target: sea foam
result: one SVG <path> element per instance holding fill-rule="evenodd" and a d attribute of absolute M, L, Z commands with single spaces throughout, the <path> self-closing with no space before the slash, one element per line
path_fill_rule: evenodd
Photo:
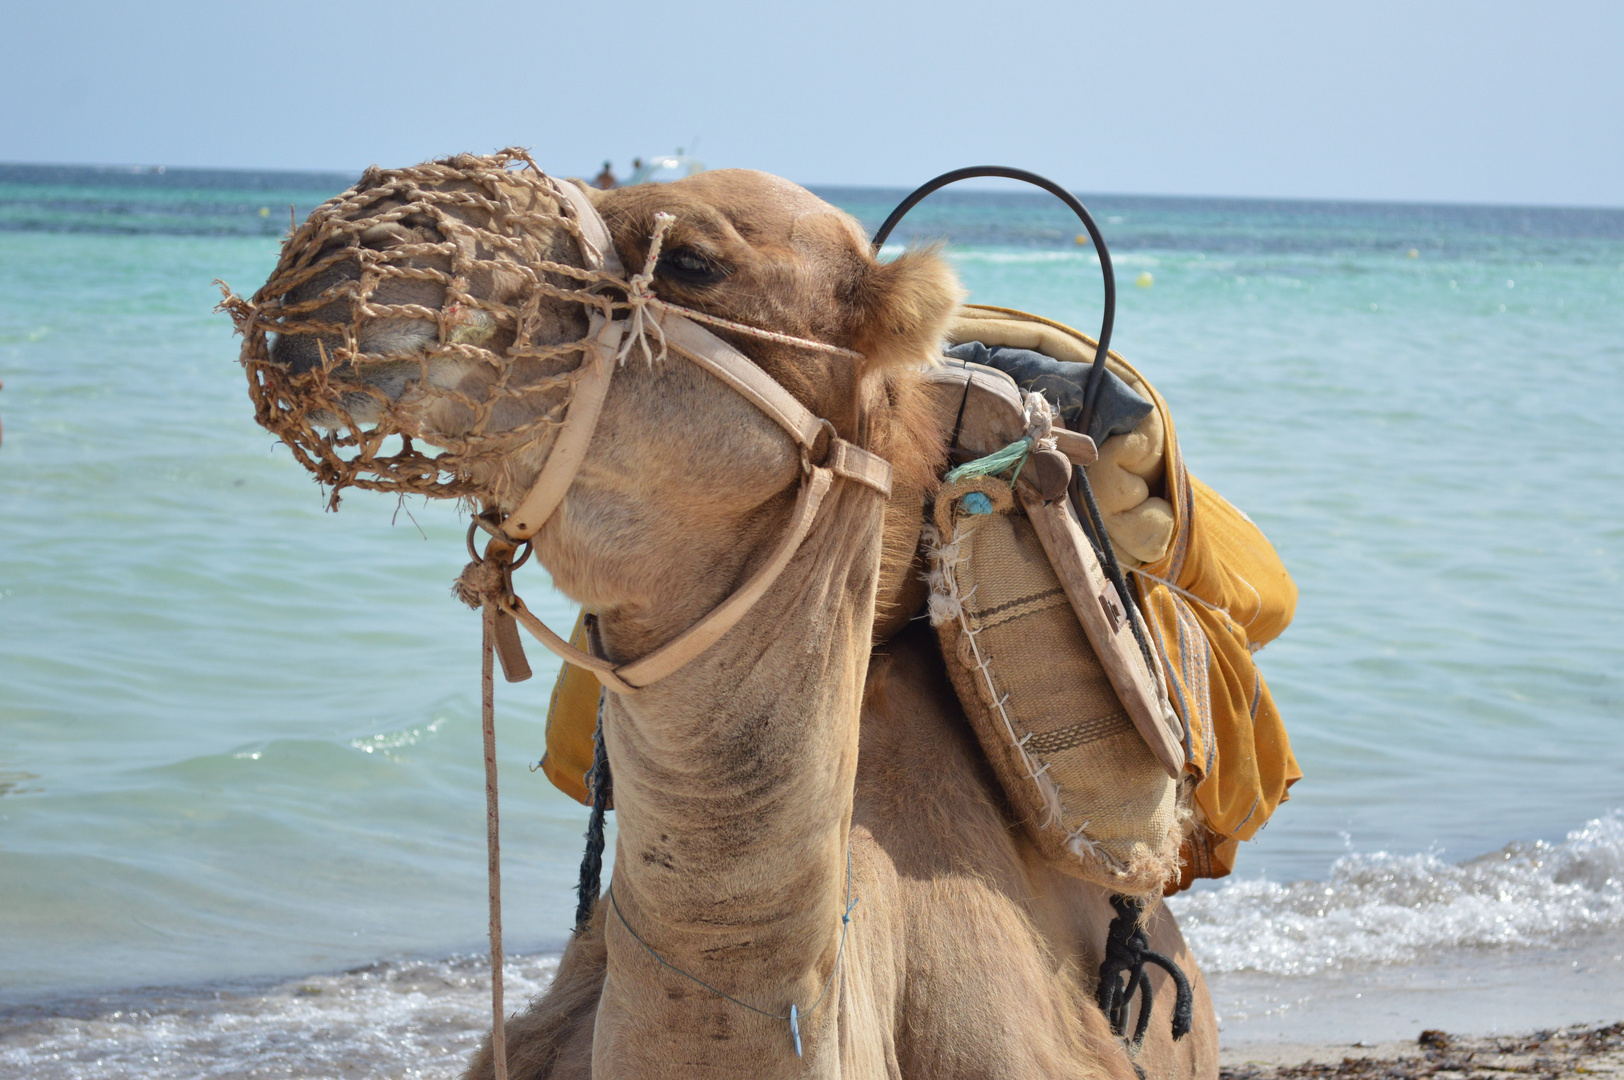
<path fill-rule="evenodd" d="M 1624 812 L 1614 810 L 1569 833 L 1563 842 L 1512 843 L 1499 851 L 1454 865 L 1431 854 L 1349 854 L 1336 860 L 1326 880 L 1281 884 L 1264 879 L 1238 880 L 1170 900 L 1193 952 L 1208 973 L 1251 971 L 1279 975 L 1307 975 L 1342 966 L 1417 962 L 1444 950 L 1466 948 L 1560 946 L 1599 933 L 1624 929 Z"/>
<path fill-rule="evenodd" d="M 310 977 L 264 986 L 237 985 L 179 990 L 143 990 L 0 1012 L 0 1075 L 45 1080 L 104 1080 L 128 1077 L 163 1077 L 167 1080 L 222 1080 L 239 1077 L 319 1078 L 332 1077 L 449 1078 L 460 1074 L 490 1026 L 489 965 L 483 958 L 455 957 L 443 960 L 382 963 L 342 974 Z M 521 1011 L 527 998 L 545 990 L 557 968 L 556 955 L 513 957 L 504 965 L 507 1011 Z"/>

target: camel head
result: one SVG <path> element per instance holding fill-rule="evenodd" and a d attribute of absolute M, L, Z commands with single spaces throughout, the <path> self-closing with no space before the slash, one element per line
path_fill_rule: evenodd
<path fill-rule="evenodd" d="M 482 158 L 464 156 L 406 170 L 370 170 L 355 188 L 320 208 L 289 240 L 275 275 L 251 302 L 230 296 L 226 304 L 238 321 L 261 422 L 287 440 L 301 460 L 326 482 L 463 498 L 511 512 L 547 460 L 585 355 L 589 329 L 626 311 L 627 281 L 591 271 L 577 211 L 521 153 Z M 928 250 L 878 262 L 857 222 L 793 183 L 754 171 L 720 170 L 668 184 L 586 193 L 607 225 L 626 278 L 649 269 L 648 290 L 661 300 L 756 328 L 838 347 L 835 353 L 714 329 L 841 436 L 892 460 L 903 492 L 928 488 L 936 454 L 911 376 L 935 351 L 960 291 L 949 267 Z M 672 353 L 656 361 L 634 348 L 615 370 L 592 443 L 561 507 L 534 542 L 559 588 L 591 607 L 657 604 L 675 552 L 701 547 L 741 553 L 759 538 L 758 510 L 789 504 L 800 465 L 799 452 L 757 408 L 702 369 Z M 746 555 L 715 560 L 718 593 Z M 657 259 L 647 262 L 658 216 L 669 214 Z"/>

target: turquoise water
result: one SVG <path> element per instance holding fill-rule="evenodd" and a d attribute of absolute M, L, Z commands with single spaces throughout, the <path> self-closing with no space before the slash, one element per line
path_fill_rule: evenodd
<path fill-rule="evenodd" d="M 483 817 L 477 708 L 478 619 L 448 595 L 464 560 L 463 525 L 451 508 L 354 493 L 331 515 L 314 484 L 252 420 L 228 319 L 213 313 L 215 276 L 251 291 L 272 267 L 289 202 L 303 215 L 345 177 L 0 171 L 0 1006 L 0 1062 L 42 1070 L 47 1055 L 106 1053 L 88 1033 L 28 1027 L 41 1002 L 69 1000 L 64 1016 L 166 1001 L 240 978 L 255 1031 L 325 1023 L 283 979 L 386 961 L 331 992 L 439 1007 L 414 978 L 467 989 L 484 928 Z M 1091 197 L 1123 282 L 1115 343 L 1170 400 L 1191 469 L 1254 517 L 1279 547 L 1302 592 L 1296 624 L 1261 656 L 1306 776 L 1225 883 L 1180 903 L 1187 930 L 1222 996 L 1224 972 L 1256 997 L 1337 972 L 1407 969 L 1462 950 L 1530 958 L 1624 929 L 1624 461 L 1614 429 L 1624 405 L 1624 211 L 1382 206 Z M 552 659 L 535 648 L 536 680 L 499 689 L 507 928 L 514 949 L 543 959 L 565 939 L 585 812 L 526 769 L 539 755 Z M 907 226 L 956 239 L 951 254 L 976 300 L 1022 307 L 1092 330 L 1098 319 L 1097 267 L 1067 218 L 1040 199 L 975 192 L 926 202 Z M 873 225 L 899 192 L 824 191 Z M 531 604 L 560 623 L 571 613 L 537 570 L 525 572 Z M 166 1075 L 227 1075 L 176 1063 Z"/>

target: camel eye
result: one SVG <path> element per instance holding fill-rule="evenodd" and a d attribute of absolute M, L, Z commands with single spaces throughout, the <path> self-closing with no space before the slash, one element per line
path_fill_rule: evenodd
<path fill-rule="evenodd" d="M 661 253 L 656 268 L 660 275 L 680 284 L 692 286 L 710 285 L 720 281 L 727 275 L 727 271 L 702 252 L 688 247 L 678 247 Z"/>

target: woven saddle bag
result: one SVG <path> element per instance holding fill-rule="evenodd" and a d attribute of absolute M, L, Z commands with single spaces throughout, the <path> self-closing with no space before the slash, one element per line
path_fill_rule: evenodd
<path fill-rule="evenodd" d="M 1188 813 L 1181 809 L 1179 780 L 1185 763 L 1181 723 L 1170 704 L 1159 661 L 1149 665 L 1132 624 L 1139 614 L 1110 582 L 1068 496 L 1071 469 L 1094 461 L 1093 442 L 1059 427 L 1058 418 L 1038 394 L 1023 394 L 1009 376 L 991 367 L 950 361 L 930 374 L 939 407 L 956 432 L 953 460 L 972 464 L 951 471 L 936 497 L 932 523 L 924 536 L 931 590 L 929 608 L 953 687 L 1023 830 L 1046 859 L 1063 872 L 1127 895 L 1157 896 L 1178 873 L 1179 850 Z M 1020 440 L 1031 437 L 1023 457 L 998 472 L 977 474 L 976 463 L 1002 464 L 998 452 L 1021 453 Z"/>

